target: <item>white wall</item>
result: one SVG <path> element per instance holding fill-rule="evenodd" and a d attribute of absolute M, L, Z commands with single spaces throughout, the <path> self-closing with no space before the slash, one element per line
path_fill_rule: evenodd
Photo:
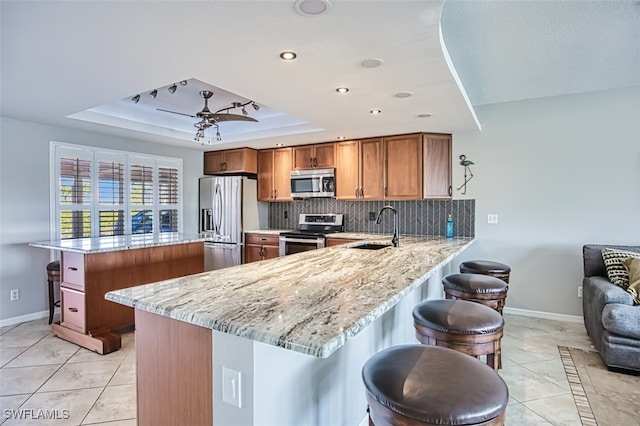
<path fill-rule="evenodd" d="M 49 240 L 49 142 L 54 141 L 95 146 L 126 151 L 174 157 L 183 159 L 184 196 L 183 200 L 184 216 L 183 221 L 184 233 L 197 233 L 198 179 L 202 174 L 203 160 L 201 151 L 174 147 L 93 133 L 2 118 L 0 132 L 0 320 L 36 313 L 48 310 L 48 297 L 45 266 L 50 260 L 49 250 L 28 247 L 28 242 Z M 10 302 L 10 289 L 20 289 L 20 300 Z"/>
<path fill-rule="evenodd" d="M 458 162 L 460 153 L 475 163 L 471 168 L 474 176 L 468 185 L 466 197 L 455 191 L 454 198 L 476 198 L 476 244 L 464 254 L 466 258 L 481 258 L 497 260 L 509 264 L 512 272 L 506 307 L 582 316 L 581 300 L 577 298 L 577 287 L 581 285 L 582 273 L 581 245 L 589 243 L 640 245 L 640 87 L 483 106 L 476 109 L 482 125 L 482 132 L 454 134 L 454 188 L 463 182 L 463 168 Z M 499 225 L 487 225 L 487 213 L 499 214 Z"/>

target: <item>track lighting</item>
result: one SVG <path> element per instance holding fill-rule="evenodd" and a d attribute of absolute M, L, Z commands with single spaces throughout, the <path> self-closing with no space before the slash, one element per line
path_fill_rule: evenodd
<path fill-rule="evenodd" d="M 177 86 L 174 82 L 174 84 L 168 87 L 168 91 L 172 94 L 174 94 L 175 93 L 177 89 Z"/>
<path fill-rule="evenodd" d="M 152 90 L 149 94 L 150 97 L 154 99 L 155 99 L 158 93 L 157 89 L 153 89 L 155 90 Z"/>
<path fill-rule="evenodd" d="M 131 100 L 135 103 L 138 103 L 140 99 L 140 94 L 135 95 Z"/>

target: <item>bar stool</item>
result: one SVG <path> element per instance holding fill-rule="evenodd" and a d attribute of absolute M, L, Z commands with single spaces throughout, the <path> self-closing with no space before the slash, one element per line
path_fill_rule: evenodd
<path fill-rule="evenodd" d="M 508 288 L 508 284 L 503 280 L 490 275 L 477 274 L 473 273 L 466 273 L 462 274 L 452 274 L 444 277 L 442 281 L 446 299 L 465 300 L 480 303 L 497 311 L 502 315 L 507 295 Z"/>
<path fill-rule="evenodd" d="M 484 260 L 470 260 L 461 263 L 459 267 L 460 273 L 473 273 L 493 276 L 501 279 L 508 284 L 509 282 L 511 268 L 507 265 L 499 262 Z"/>
<path fill-rule="evenodd" d="M 60 301 L 55 301 L 54 294 L 54 282 L 60 283 L 60 261 L 54 261 L 47 264 L 46 268 L 48 279 L 48 285 L 49 307 L 49 324 L 52 324 L 53 320 L 54 311 L 55 307 L 60 307 Z"/>
<path fill-rule="evenodd" d="M 369 424 L 377 426 L 474 425 L 492 426 L 504 424 L 509 389 L 503 379 L 490 368 L 461 353 L 450 349 L 432 346 L 407 344 L 390 347 L 371 356 L 363 366 L 362 375 L 369 407 Z"/>
<path fill-rule="evenodd" d="M 486 364 L 497 371 L 501 363 L 501 338 L 503 334 L 504 324 L 503 318 L 497 311 L 478 303 L 462 300 L 441 299 L 424 301 L 416 305 L 413 310 L 414 325 L 417 339 L 423 344 L 450 348 L 474 357 L 478 359 L 482 356 L 486 356 Z"/>

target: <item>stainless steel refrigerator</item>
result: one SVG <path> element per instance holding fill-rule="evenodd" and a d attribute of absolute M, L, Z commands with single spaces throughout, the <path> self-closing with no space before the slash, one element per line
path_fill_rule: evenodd
<path fill-rule="evenodd" d="M 246 177 L 236 176 L 214 176 L 200 178 L 199 187 L 199 231 L 206 236 L 205 249 L 205 270 L 208 271 L 243 264 L 244 230 L 259 229 L 259 221 L 257 195 L 257 181 Z"/>

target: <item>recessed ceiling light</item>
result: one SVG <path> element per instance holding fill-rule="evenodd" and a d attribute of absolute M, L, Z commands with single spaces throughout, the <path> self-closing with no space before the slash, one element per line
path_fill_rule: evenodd
<path fill-rule="evenodd" d="M 374 115 L 380 114 L 381 112 L 381 110 L 377 109 L 372 109 L 374 110 L 370 110 L 370 113 Z"/>
<path fill-rule="evenodd" d="M 347 138 L 344 136 L 338 136 L 337 139 L 340 140 L 344 140 Z"/>
<path fill-rule="evenodd" d="M 374 68 L 378 67 L 384 63 L 385 62 L 381 59 L 375 58 L 371 58 L 367 59 L 364 59 L 364 60 L 360 62 L 360 65 L 365 68 Z"/>
<path fill-rule="evenodd" d="M 283 60 L 294 60 L 297 56 L 297 54 L 295 52 L 291 51 L 285 51 L 281 53 L 280 56 Z"/>
<path fill-rule="evenodd" d="M 428 118 L 432 116 L 432 114 L 430 113 L 421 113 L 423 114 L 418 114 L 417 117 L 420 118 Z"/>
<path fill-rule="evenodd" d="M 324 14 L 328 11 L 331 6 L 330 2 L 327 0 L 297 0 L 294 5 L 294 10 L 300 14 L 306 16 L 318 16 Z"/>
<path fill-rule="evenodd" d="M 349 88 L 345 87 L 339 87 L 335 90 L 339 93 L 345 93 L 349 92 Z"/>
<path fill-rule="evenodd" d="M 410 92 L 400 92 L 393 95 L 397 98 L 403 99 L 406 98 L 411 97 L 413 94 Z"/>

